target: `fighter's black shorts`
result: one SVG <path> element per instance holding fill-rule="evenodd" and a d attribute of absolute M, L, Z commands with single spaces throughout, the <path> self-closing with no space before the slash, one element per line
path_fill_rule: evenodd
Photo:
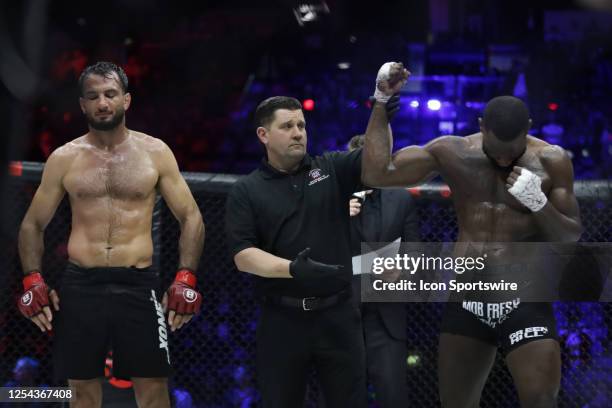
<path fill-rule="evenodd" d="M 112 350 L 114 377 L 126 379 L 132 377 L 168 377 L 170 373 L 170 360 L 168 342 L 168 333 L 162 308 L 156 293 L 159 283 L 158 273 L 152 268 L 116 267 L 82 268 L 69 263 L 62 278 L 62 283 L 59 291 L 60 311 L 55 314 L 53 356 L 55 375 L 58 380 L 73 379 L 91 379 L 104 376 L 105 357 Z"/>
<path fill-rule="evenodd" d="M 442 320 L 441 331 L 447 333 L 456 334 L 478 339 L 496 346 L 501 346 L 504 356 L 518 347 L 535 340 L 558 338 L 555 319 L 551 303 L 521 303 L 519 299 L 506 302 L 488 302 L 468 301 L 448 303 Z"/>

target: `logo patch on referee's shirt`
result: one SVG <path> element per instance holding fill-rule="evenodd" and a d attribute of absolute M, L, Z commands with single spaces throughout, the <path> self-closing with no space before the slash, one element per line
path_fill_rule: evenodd
<path fill-rule="evenodd" d="M 330 176 L 327 174 L 322 174 L 322 170 L 317 168 L 316 168 L 309 171 L 308 175 L 311 180 L 308 184 L 308 186 L 312 186 L 314 184 L 324 180 L 328 178 Z"/>

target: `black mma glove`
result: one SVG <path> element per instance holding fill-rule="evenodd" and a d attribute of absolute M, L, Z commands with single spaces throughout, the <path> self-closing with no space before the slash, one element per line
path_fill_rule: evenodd
<path fill-rule="evenodd" d="M 342 275 L 343 267 L 342 265 L 334 265 L 326 264 L 315 261 L 308 257 L 311 248 L 306 248 L 297 255 L 296 259 L 291 262 L 289 268 L 289 272 L 294 279 L 303 280 L 327 278 L 334 277 L 338 277 Z"/>
<path fill-rule="evenodd" d="M 391 122 L 396 114 L 400 109 L 400 94 L 398 93 L 390 97 L 390 99 L 386 102 L 385 107 L 387 115 L 388 121 Z M 372 95 L 369 99 L 372 105 L 377 101 Z"/>

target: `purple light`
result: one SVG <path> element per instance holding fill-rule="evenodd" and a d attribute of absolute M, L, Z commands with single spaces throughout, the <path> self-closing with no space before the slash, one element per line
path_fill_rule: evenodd
<path fill-rule="evenodd" d="M 217 334 L 220 339 L 227 340 L 229 336 L 230 332 L 229 326 L 225 323 L 222 323 L 217 326 Z"/>
<path fill-rule="evenodd" d="M 431 111 L 436 111 L 440 110 L 441 106 L 441 102 L 439 100 L 435 99 L 430 99 L 429 101 L 428 99 L 427 105 L 428 109 L 433 110 Z"/>
<path fill-rule="evenodd" d="M 417 100 L 412 100 L 409 105 L 410 107 L 414 108 L 418 108 L 419 106 L 419 101 Z"/>

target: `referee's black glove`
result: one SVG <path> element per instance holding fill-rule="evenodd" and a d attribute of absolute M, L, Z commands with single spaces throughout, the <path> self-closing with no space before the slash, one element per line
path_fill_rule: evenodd
<path fill-rule="evenodd" d="M 297 255 L 296 259 L 291 262 L 289 268 L 290 275 L 295 279 L 303 280 L 336 277 L 342 275 L 343 265 L 334 265 L 326 264 L 315 261 L 308 257 L 311 248 L 306 248 Z"/>
<path fill-rule="evenodd" d="M 390 97 L 390 99 L 386 102 L 385 107 L 387 115 L 388 121 L 391 122 L 396 114 L 400 109 L 400 94 L 398 93 Z M 372 95 L 369 99 L 372 105 L 377 101 Z"/>

